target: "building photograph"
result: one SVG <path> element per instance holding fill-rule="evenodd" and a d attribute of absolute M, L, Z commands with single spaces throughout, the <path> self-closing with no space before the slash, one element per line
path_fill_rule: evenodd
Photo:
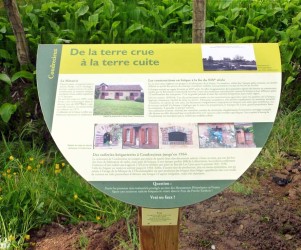
<path fill-rule="evenodd" d="M 121 126 L 118 124 L 95 124 L 94 129 L 94 149 L 118 148 L 122 148 L 122 143 L 121 139 L 122 133 Z"/>
<path fill-rule="evenodd" d="M 196 148 L 198 147 L 197 136 L 197 125 L 195 124 L 190 123 L 186 124 L 179 124 L 168 123 L 164 124 L 160 124 L 160 132 L 159 136 L 160 142 L 160 148 Z"/>
<path fill-rule="evenodd" d="M 110 85 L 103 83 L 100 84 L 95 86 L 95 97 L 96 99 L 100 99 L 109 100 L 107 99 L 114 100 L 125 100 L 134 101 L 138 98 L 142 97 L 143 90 L 141 86 L 139 85 Z"/>
<path fill-rule="evenodd" d="M 102 83 L 95 85 L 94 100 L 94 108 L 93 113 L 94 115 L 111 116 L 125 115 L 130 116 L 144 116 L 144 93 L 143 89 L 140 84 L 112 84 Z"/>
<path fill-rule="evenodd" d="M 203 67 L 204 71 L 231 71 L 252 70 L 257 70 L 256 60 L 253 45 L 247 44 L 228 44 L 214 45 L 202 44 L 202 53 Z"/>
<path fill-rule="evenodd" d="M 147 149 L 155 149 L 159 148 L 158 137 L 158 124 L 146 123 L 148 124 L 124 124 L 122 127 L 122 141 L 123 147 L 124 149 L 128 148 Z"/>
<path fill-rule="evenodd" d="M 234 124 L 236 136 L 237 147 L 241 148 L 245 147 L 249 148 L 250 147 L 256 147 L 256 145 L 254 141 L 254 135 L 253 124 L 251 123 L 236 123 Z"/>

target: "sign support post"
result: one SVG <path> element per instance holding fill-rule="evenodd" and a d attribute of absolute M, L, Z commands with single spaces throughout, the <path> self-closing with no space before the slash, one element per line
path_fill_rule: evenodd
<path fill-rule="evenodd" d="M 152 249 L 160 250 L 178 250 L 179 235 L 180 215 L 180 209 L 146 209 L 139 207 L 138 212 L 139 233 L 140 243 L 140 250 L 154 250 Z"/>

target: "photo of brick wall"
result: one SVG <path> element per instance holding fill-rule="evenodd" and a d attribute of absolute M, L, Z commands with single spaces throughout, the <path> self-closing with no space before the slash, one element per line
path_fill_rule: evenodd
<path fill-rule="evenodd" d="M 155 149 L 159 147 L 158 138 L 158 125 L 156 124 L 149 123 L 147 124 L 124 124 L 122 127 L 122 136 L 123 148 L 151 149 Z"/>
<path fill-rule="evenodd" d="M 236 123 L 234 124 L 236 136 L 237 147 L 256 147 L 256 145 L 254 141 L 254 135 L 253 124 L 251 123 Z"/>
<path fill-rule="evenodd" d="M 197 125 L 195 124 L 160 124 L 160 148 L 182 148 L 197 147 Z"/>
<path fill-rule="evenodd" d="M 122 134 L 121 126 L 118 124 L 95 124 L 94 131 L 94 147 L 95 149 L 116 148 L 121 148 L 122 145 L 121 140 L 121 132 Z"/>

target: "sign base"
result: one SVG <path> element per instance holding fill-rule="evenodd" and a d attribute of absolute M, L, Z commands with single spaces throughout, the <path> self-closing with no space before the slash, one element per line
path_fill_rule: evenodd
<path fill-rule="evenodd" d="M 140 250 L 154 250 L 152 249 L 161 250 L 178 250 L 179 234 L 180 208 L 172 209 L 147 209 L 139 207 L 138 212 L 139 231 L 140 243 Z"/>

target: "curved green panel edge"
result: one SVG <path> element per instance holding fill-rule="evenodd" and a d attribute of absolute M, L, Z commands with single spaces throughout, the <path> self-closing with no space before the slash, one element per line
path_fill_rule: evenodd
<path fill-rule="evenodd" d="M 256 147 L 263 147 L 267 140 L 269 136 L 273 126 L 273 123 L 271 122 L 262 122 L 258 123 L 253 123 L 254 137 L 254 141 L 256 145 Z"/>
<path fill-rule="evenodd" d="M 157 186 L 155 191 L 154 188 L 154 184 L 156 181 L 137 181 L 129 182 L 124 181 L 108 182 L 94 181 L 88 182 L 98 189 L 110 196 L 117 199 L 130 204 L 142 207 L 155 208 L 172 208 L 181 207 L 197 203 L 209 198 L 219 193 L 235 181 L 233 180 L 205 180 L 201 181 L 158 181 L 156 183 L 168 183 L 171 185 L 165 186 Z M 124 192 L 115 193 L 120 187 Z M 194 189 L 191 187 L 202 187 L 202 189 Z M 153 190 L 149 192 L 145 190 L 148 189 Z M 144 189 L 144 193 L 140 192 Z M 182 191 L 186 189 L 186 193 Z"/>
<path fill-rule="evenodd" d="M 46 124 L 50 132 L 51 131 L 52 125 L 53 115 L 55 103 L 56 93 L 58 79 L 60 64 L 61 53 L 62 49 L 62 45 L 52 45 L 46 44 L 48 45 L 39 45 L 38 49 L 37 58 L 36 68 L 37 72 L 37 82 L 39 99 Z"/>

